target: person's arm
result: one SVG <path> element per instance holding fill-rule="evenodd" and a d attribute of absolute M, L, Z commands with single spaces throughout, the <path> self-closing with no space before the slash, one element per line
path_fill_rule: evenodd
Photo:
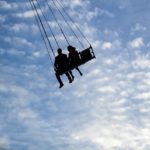
<path fill-rule="evenodd" d="M 71 57 L 69 52 L 68 57 L 69 63 L 71 61 Z"/>
<path fill-rule="evenodd" d="M 54 68 L 55 72 L 56 71 L 58 67 L 57 63 L 57 59 L 55 57 Z"/>

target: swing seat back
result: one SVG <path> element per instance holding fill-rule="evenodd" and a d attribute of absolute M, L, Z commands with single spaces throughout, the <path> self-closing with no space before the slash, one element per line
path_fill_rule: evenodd
<path fill-rule="evenodd" d="M 88 47 L 90 48 L 85 49 L 79 53 L 80 55 L 81 60 L 82 64 L 86 63 L 86 62 L 90 61 L 90 60 L 95 58 L 95 55 L 93 50 L 92 47 Z"/>

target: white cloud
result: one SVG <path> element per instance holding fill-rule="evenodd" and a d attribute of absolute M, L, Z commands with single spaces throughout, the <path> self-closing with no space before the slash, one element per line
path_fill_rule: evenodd
<path fill-rule="evenodd" d="M 102 41 L 100 42 L 101 46 L 100 46 L 102 50 L 116 50 L 120 49 L 120 48 L 122 44 L 119 40 L 120 39 L 116 39 L 112 41 Z"/>
<path fill-rule="evenodd" d="M 103 62 L 108 65 L 113 65 L 114 64 L 114 60 L 110 59 L 107 59 Z"/>
<path fill-rule="evenodd" d="M 87 2 L 83 3 L 83 1 L 82 0 L 74 0 L 72 3 L 69 4 L 71 6 L 71 8 L 73 8 L 74 9 L 75 7 L 81 7 L 84 6 L 84 7 L 87 5 L 85 4 Z M 68 2 L 67 3 L 68 4 Z M 84 4 L 84 5 L 83 4 Z"/>
<path fill-rule="evenodd" d="M 107 149 L 107 150 L 116 148 L 121 146 L 122 144 L 122 140 L 115 136 L 115 134 L 116 136 L 118 132 L 115 131 L 115 127 L 114 129 L 112 124 L 112 126 L 110 125 L 109 127 L 105 128 L 104 127 L 100 125 L 100 122 L 99 122 L 92 124 L 91 122 L 90 126 L 85 127 L 85 129 L 82 129 L 82 131 L 77 132 L 72 135 L 73 138 L 78 141 L 79 140 L 84 141 L 91 142 L 95 144 L 98 144 L 99 145 L 99 149 L 102 145 L 103 149 Z M 116 137 L 114 139 L 113 135 L 114 136 Z M 112 130 L 109 129 L 112 128 Z"/>
<path fill-rule="evenodd" d="M 150 92 L 146 92 L 138 94 L 137 95 L 135 98 L 137 99 L 148 100 L 150 99 Z"/>
<path fill-rule="evenodd" d="M 99 7 L 98 11 L 98 15 L 104 15 L 109 17 L 113 17 L 114 15 L 107 10 L 101 9 Z"/>
<path fill-rule="evenodd" d="M 16 17 L 25 18 L 30 18 L 34 17 L 34 13 L 31 9 L 30 11 L 27 11 L 23 13 L 20 13 L 16 14 Z"/>
<path fill-rule="evenodd" d="M 98 122 L 89 123 L 89 125 L 88 125 L 83 128 L 81 126 L 81 129 L 72 134 L 72 138 L 77 141 L 80 141 L 88 143 L 92 143 L 98 145 L 99 148 L 103 148 L 105 150 L 113 150 L 122 148 L 125 149 L 142 149 L 147 145 L 148 145 L 149 138 L 147 134 L 148 132 L 149 134 L 149 129 L 147 128 L 146 130 L 141 128 L 141 129 L 127 123 L 128 122 L 124 123 L 119 122 L 119 124 L 111 122 L 108 125 L 104 124 L 105 121 L 101 122 L 100 122 L 96 121 Z M 146 133 L 146 134 L 144 133 L 145 131 Z M 140 135 L 142 134 L 143 136 Z"/>
<path fill-rule="evenodd" d="M 42 60 L 42 64 L 31 65 L 35 62 L 28 62 L 23 65 L 19 61 L 17 67 L 11 62 L 7 68 L 3 63 L 0 66 L 1 70 L 0 79 L 0 93 L 1 99 L 0 104 L 2 104 L 1 115 L 7 116 L 4 120 L 0 120 L 4 123 L 10 122 L 10 127 L 7 123 L 8 131 L 15 126 L 12 122 L 18 121 L 20 124 L 17 123 L 18 130 L 23 127 L 21 134 L 26 145 L 26 148 L 30 150 L 42 149 L 46 150 L 50 148 L 53 149 L 58 149 L 64 145 L 65 150 L 76 149 L 89 149 L 116 150 L 120 149 L 149 150 L 150 132 L 149 126 L 150 122 L 149 117 L 149 107 L 148 99 L 150 98 L 149 91 L 149 66 L 150 66 L 148 57 L 140 57 L 137 53 L 134 59 L 130 57 L 131 60 L 127 60 L 126 55 L 131 56 L 125 51 L 124 47 L 120 53 L 120 50 L 122 44 L 120 41 L 124 40 L 119 37 L 119 32 L 107 29 L 102 32 L 102 42 L 97 39 L 98 28 L 90 27 L 88 23 L 81 22 L 80 26 L 83 31 L 94 44 L 94 49 L 97 54 L 97 59 L 88 63 L 80 67 L 83 72 L 83 77 L 79 77 L 74 70 L 75 80 L 70 86 L 65 76 L 63 79 L 66 82 L 64 88 L 60 90 L 57 87 L 57 82 L 52 72 L 49 73 L 49 66 L 51 72 L 52 68 L 48 63 L 46 59 Z M 17 43 L 23 45 L 26 49 L 26 45 L 32 46 L 32 43 L 25 39 L 21 39 L 8 37 L 4 41 L 11 43 Z M 29 30 L 24 23 L 22 24 L 14 24 L 11 29 L 17 33 L 24 29 Z M 83 4 L 90 1 L 79 1 L 79 0 L 71 2 L 64 0 L 67 6 L 74 4 L 74 11 L 76 6 L 82 7 Z M 144 40 L 142 39 L 132 43 L 130 46 L 139 48 Z M 34 57 L 41 57 L 41 51 L 32 51 Z M 21 142 L 22 138 L 21 139 L 17 133 L 18 138 L 17 143 L 22 149 L 24 143 Z M 119 52 L 111 54 L 108 52 L 115 49 L 119 49 Z M 33 16 L 29 13 L 20 15 L 26 17 Z M 85 18 L 88 11 L 85 8 L 83 16 Z M 94 12 L 90 12 L 91 18 L 97 14 Z M 5 139 L 0 141 L 4 141 L 2 145 L 7 145 Z M 4 53 L 4 49 L 0 49 L 0 53 Z M 4 110 L 3 104 L 8 109 Z M 57 39 L 62 40 L 61 35 Z M 54 22 L 53 27 L 57 26 Z M 131 55 L 136 53 L 134 50 Z M 16 133 L 11 134 L 15 137 Z M 101 49 L 110 51 L 101 51 Z M 104 35 L 107 39 L 103 39 Z M 74 12 L 80 15 L 77 11 Z M 12 52 L 16 50 L 11 49 Z M 14 144 L 14 141 L 10 141 Z"/>
<path fill-rule="evenodd" d="M 8 138 L 4 137 L 0 137 L 0 149 L 4 150 L 3 149 L 5 150 L 10 149 L 10 140 Z"/>
<path fill-rule="evenodd" d="M 129 46 L 131 46 L 131 48 L 139 48 L 143 46 L 144 46 L 144 41 L 142 37 L 139 37 L 135 39 L 130 42 L 129 41 Z"/>
<path fill-rule="evenodd" d="M 110 86 L 104 86 L 102 87 L 97 89 L 97 91 L 104 93 L 108 93 L 106 94 L 110 93 L 114 93 L 115 92 L 115 88 Z"/>
<path fill-rule="evenodd" d="M 8 10 L 12 9 L 16 9 L 18 7 L 17 3 L 8 3 L 7 1 L 3 0 L 1 0 L 0 3 L 0 9 Z"/>
<path fill-rule="evenodd" d="M 74 0 L 73 3 L 75 5 L 81 5 L 82 3 L 82 1 L 80 0 Z"/>
<path fill-rule="evenodd" d="M 102 46 L 103 51 L 104 50 L 111 49 L 112 47 L 112 43 L 110 42 L 104 42 Z"/>
<path fill-rule="evenodd" d="M 25 55 L 25 51 L 23 51 L 15 49 L 6 49 L 8 50 L 5 49 L 3 53 L 4 55 L 4 53 L 7 54 L 5 53 L 12 55 L 17 56 L 21 57 L 19 56 L 24 56 Z"/>
<path fill-rule="evenodd" d="M 28 108 L 20 110 L 19 114 L 18 115 L 19 118 L 23 120 L 37 119 L 38 116 L 37 113 L 36 113 L 32 110 Z"/>
<path fill-rule="evenodd" d="M 21 46 L 24 45 L 28 46 L 33 47 L 33 44 L 26 39 L 17 37 L 11 37 L 13 38 L 9 37 L 5 37 L 4 40 L 4 41 L 9 43 L 12 44 L 17 44 L 17 46 Z"/>
<path fill-rule="evenodd" d="M 103 32 L 105 34 L 107 38 L 111 38 L 111 40 L 118 39 L 119 37 L 119 33 L 117 31 L 111 30 L 106 28 Z"/>
<path fill-rule="evenodd" d="M 17 32 L 19 32 L 23 30 L 26 30 L 27 26 L 28 25 L 21 23 L 23 24 L 15 24 L 10 28 L 13 30 Z"/>
<path fill-rule="evenodd" d="M 149 58 L 147 58 L 143 56 L 140 56 L 136 58 L 132 63 L 132 64 L 134 68 L 138 68 L 141 69 L 139 68 L 143 69 L 147 69 L 145 68 L 149 69 L 150 67 L 150 62 Z"/>
<path fill-rule="evenodd" d="M 88 11 L 86 15 L 86 19 L 89 21 L 92 21 L 90 20 L 96 17 L 104 15 L 105 16 L 113 17 L 113 14 L 107 11 L 108 10 L 101 9 L 96 7 L 93 11 Z"/>
<path fill-rule="evenodd" d="M 94 11 L 89 11 L 87 14 L 87 20 L 89 21 L 98 15 L 98 12 L 96 8 Z"/>
<path fill-rule="evenodd" d="M 135 34 L 137 32 L 142 31 L 146 31 L 148 29 L 146 27 L 138 23 L 131 29 L 131 34 Z"/>
<path fill-rule="evenodd" d="M 30 5 L 30 7 L 26 7 L 27 5 L 27 3 L 24 3 L 25 7 L 24 9 L 25 11 L 21 13 L 17 13 L 13 15 L 19 18 L 33 18 L 35 14 L 32 9 Z M 41 7 L 41 10 L 37 8 L 37 11 L 40 16 L 42 13 L 43 11 L 43 13 L 47 12 L 48 8 L 49 7 Z M 22 7 L 23 7 L 23 6 L 22 5 Z"/>
<path fill-rule="evenodd" d="M 16 32 L 28 32 L 26 31 L 30 32 L 28 31 L 35 33 L 40 30 L 38 29 L 37 25 L 33 24 L 34 25 L 28 25 L 24 23 L 18 23 L 20 24 L 15 24 L 10 27 L 10 29 Z"/>

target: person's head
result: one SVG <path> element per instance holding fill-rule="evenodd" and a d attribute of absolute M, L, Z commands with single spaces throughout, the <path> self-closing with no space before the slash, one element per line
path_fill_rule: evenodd
<path fill-rule="evenodd" d="M 67 48 L 69 52 L 71 51 L 71 47 L 70 44 Z"/>
<path fill-rule="evenodd" d="M 75 47 L 74 47 L 70 45 L 67 47 L 68 51 L 75 50 Z"/>
<path fill-rule="evenodd" d="M 62 49 L 60 48 L 57 50 L 58 54 L 62 54 Z"/>

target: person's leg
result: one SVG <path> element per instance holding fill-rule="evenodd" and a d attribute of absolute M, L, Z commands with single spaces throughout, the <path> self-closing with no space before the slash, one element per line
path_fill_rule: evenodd
<path fill-rule="evenodd" d="M 77 67 L 75 67 L 77 71 L 78 71 L 81 76 L 83 75 L 79 68 Z"/>
<path fill-rule="evenodd" d="M 57 71 L 55 74 L 58 81 L 60 85 L 59 88 L 60 88 L 64 85 L 60 77 L 60 75 Z"/>
<path fill-rule="evenodd" d="M 72 79 L 72 82 L 74 80 L 74 76 L 71 70 L 69 71 L 68 71 Z"/>
<path fill-rule="evenodd" d="M 69 81 L 70 84 L 72 81 L 73 81 L 69 72 L 71 71 L 65 73 Z"/>

